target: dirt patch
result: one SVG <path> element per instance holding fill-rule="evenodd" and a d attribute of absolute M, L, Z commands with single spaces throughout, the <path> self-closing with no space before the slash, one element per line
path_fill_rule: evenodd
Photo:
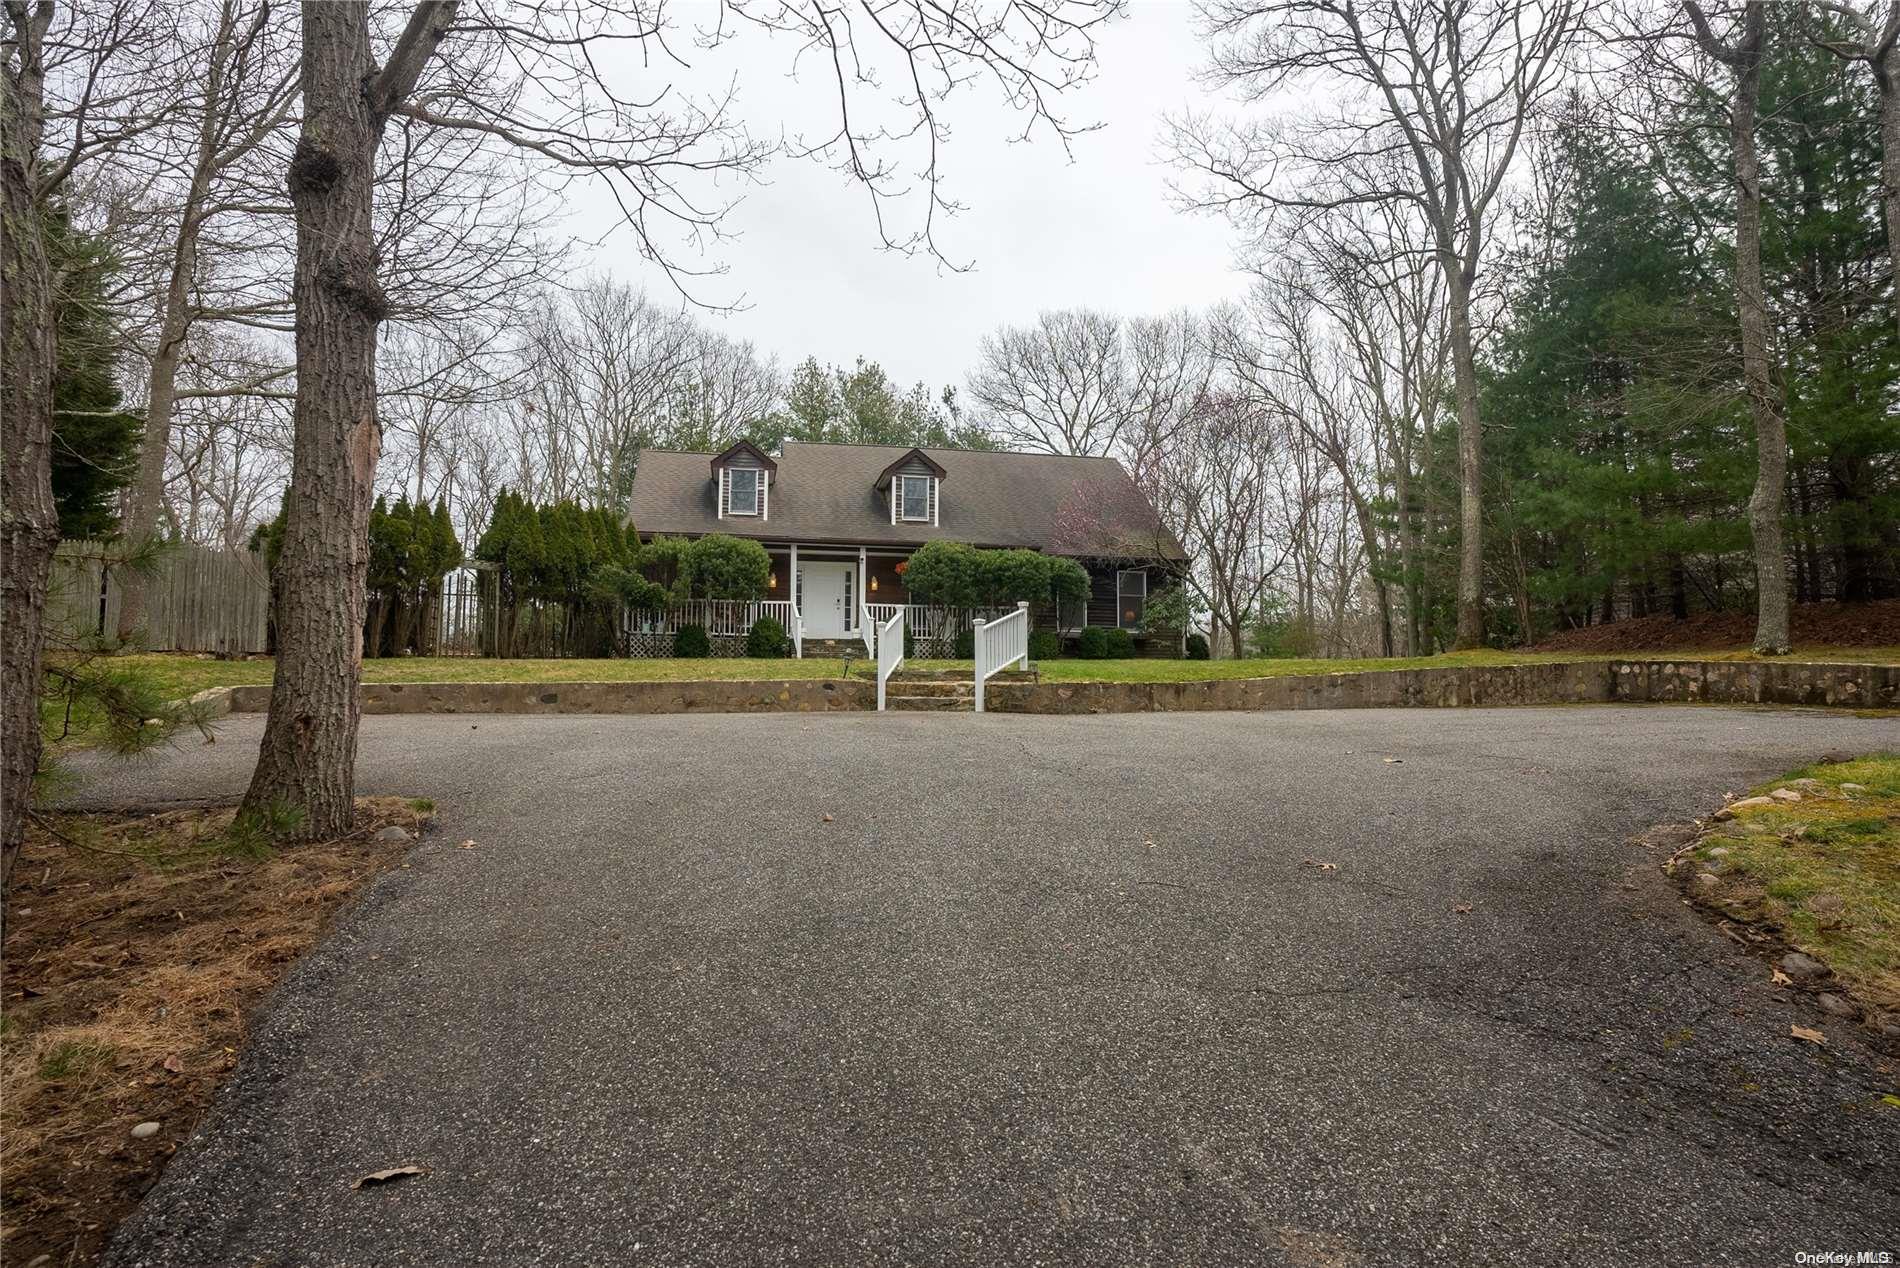
<path fill-rule="evenodd" d="M 1639 618 L 1555 633 L 1532 649 L 1536 651 L 1610 654 L 1645 651 L 1698 650 L 1744 650 L 1750 646 L 1755 632 L 1755 614 L 1751 611 L 1701 613 L 1680 622 L 1668 617 Z M 1821 603 L 1795 605 L 1791 620 L 1791 638 L 1797 649 L 1809 647 L 1887 647 L 1900 645 L 1900 599 L 1855 604 Z"/>
<path fill-rule="evenodd" d="M 4 1011 L 0 1013 L 0 1128 L 4 1134 L 4 1223 L 0 1225 L 0 1259 L 13 1264 L 84 1265 L 97 1261 L 112 1231 L 151 1186 L 236 1062 L 250 1010 L 367 880 L 398 863 L 429 816 L 428 803 L 369 797 L 358 802 L 358 830 L 344 840 L 272 850 L 249 834 L 232 831 L 232 807 L 50 817 L 30 827 L 8 898 Z M 412 831 L 409 840 L 379 840 L 376 832 L 395 823 Z"/>

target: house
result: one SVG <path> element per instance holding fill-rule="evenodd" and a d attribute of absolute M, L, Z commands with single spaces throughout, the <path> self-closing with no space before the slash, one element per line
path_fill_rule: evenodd
<path fill-rule="evenodd" d="M 1186 569 L 1186 555 L 1123 467 L 1112 458 L 788 441 L 776 457 L 743 440 L 718 454 L 649 450 L 639 460 L 630 495 L 630 516 L 642 539 L 722 533 L 761 542 L 771 558 L 770 605 L 796 613 L 805 640 L 862 640 L 868 625 L 903 607 L 921 655 L 946 654 L 958 631 L 982 613 L 952 612 L 913 602 L 903 582 L 904 563 L 913 550 L 931 541 L 953 541 L 986 548 L 1024 548 L 1072 557 L 1089 572 L 1092 593 L 1084 604 L 1031 611 L 1035 626 L 1073 637 L 1090 624 L 1127 629 L 1144 653 L 1177 654 L 1180 633 L 1146 628 L 1146 596 Z M 714 639 L 744 634 L 727 621 Z M 648 650 L 635 638 L 634 654 L 670 654 L 662 649 Z M 663 635 L 654 625 L 640 633 Z"/>

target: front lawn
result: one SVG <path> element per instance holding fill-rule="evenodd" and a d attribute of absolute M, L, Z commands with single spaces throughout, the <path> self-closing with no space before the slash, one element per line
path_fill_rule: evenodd
<path fill-rule="evenodd" d="M 471 681 L 574 682 L 809 679 L 841 676 L 844 661 L 837 657 L 794 659 L 492 659 L 449 657 L 366 660 L 363 679 L 374 684 Z M 1035 668 L 1048 681 L 1168 682 L 1469 666 L 1493 666 L 1600 659 L 1695 659 L 1678 651 L 1611 657 L 1559 653 L 1482 650 L 1416 658 L 1188 660 L 1142 658 L 1118 660 L 1063 659 L 1040 662 Z M 182 698 L 211 687 L 269 684 L 273 667 L 268 659 L 228 661 L 174 654 L 140 654 L 117 658 L 118 665 L 150 675 L 171 697 Z M 1816 649 L 1806 649 L 1785 660 L 1900 664 L 1900 648 Z M 971 670 L 970 660 L 911 661 L 916 669 Z M 854 677 L 872 672 L 861 656 L 850 661 Z M 1713 653 L 1707 659 L 1748 660 L 1750 653 Z"/>

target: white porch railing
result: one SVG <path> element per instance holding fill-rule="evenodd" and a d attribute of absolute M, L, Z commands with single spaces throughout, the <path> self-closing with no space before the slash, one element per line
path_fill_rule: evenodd
<path fill-rule="evenodd" d="M 794 601 L 788 604 L 790 611 L 790 620 L 787 626 L 790 635 L 794 644 L 794 658 L 802 658 L 803 629 L 802 614 L 797 607 Z"/>
<path fill-rule="evenodd" d="M 886 707 L 887 680 L 904 662 L 905 628 L 905 615 L 901 609 L 877 627 L 876 644 L 877 672 L 877 710 L 884 711 Z"/>
<path fill-rule="evenodd" d="M 975 712 L 984 712 L 985 684 L 988 678 L 1016 663 L 1027 664 L 1029 635 L 1029 604 L 1021 601 L 1015 611 L 1002 618 L 988 621 L 978 619 L 974 625 Z"/>
<path fill-rule="evenodd" d="M 681 627 L 691 624 L 701 625 L 710 637 L 742 637 L 748 634 L 754 623 L 762 617 L 772 616 L 791 634 L 801 623 L 795 605 L 791 600 L 692 600 L 657 611 L 628 610 L 625 627 L 628 633 L 676 635 Z M 802 641 L 802 634 L 794 634 L 795 639 Z"/>
<path fill-rule="evenodd" d="M 974 609 L 916 604 L 869 603 L 864 607 L 872 620 L 881 622 L 900 611 L 904 614 L 907 628 L 912 638 L 920 643 L 932 640 L 953 641 L 962 630 L 969 627 L 974 619 L 990 619 L 1006 615 L 1011 608 Z"/>

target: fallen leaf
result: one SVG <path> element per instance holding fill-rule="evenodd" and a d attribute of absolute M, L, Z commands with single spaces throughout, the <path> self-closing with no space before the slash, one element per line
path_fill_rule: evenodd
<path fill-rule="evenodd" d="M 426 1168 L 414 1165 L 403 1165 L 372 1172 L 358 1178 L 350 1187 L 354 1190 L 359 1190 L 367 1186 L 377 1185 L 408 1176 L 428 1174 Z"/>
<path fill-rule="evenodd" d="M 166 1056 L 163 1062 L 163 1069 L 171 1073 L 182 1073 L 185 1067 L 181 1058 L 177 1054 Z"/>
<path fill-rule="evenodd" d="M 1778 986 L 1783 986 L 1792 985 L 1792 979 L 1778 967 L 1771 969 L 1771 984 Z"/>
<path fill-rule="evenodd" d="M 1826 1042 L 1826 1036 L 1819 1030 L 1791 1024 L 1790 1031 L 1792 1037 L 1823 1046 Z"/>
<path fill-rule="evenodd" d="M 475 849 L 477 844 L 474 840 L 470 839 L 462 842 L 458 848 L 465 849 Z"/>
<path fill-rule="evenodd" d="M 1142 844 L 1147 848 L 1156 848 L 1156 842 L 1151 839 L 1145 839 Z"/>
<path fill-rule="evenodd" d="M 830 814 L 825 814 L 822 818 L 822 822 L 829 823 L 834 822 L 834 816 Z"/>
<path fill-rule="evenodd" d="M 1472 912 L 1473 908 L 1471 904 L 1456 904 L 1452 910 L 1457 914 L 1468 914 Z"/>
<path fill-rule="evenodd" d="M 1325 872 L 1332 872 L 1337 871 L 1337 865 L 1329 862 L 1324 862 L 1310 857 L 1303 860 L 1304 865 L 1316 867 Z"/>
<path fill-rule="evenodd" d="M 1386 757 L 1381 760 L 1387 764 L 1402 764 L 1403 759 L 1392 757 Z"/>
<path fill-rule="evenodd" d="M 1896 1096 L 1892 1094 L 1884 1094 L 1881 1099 L 1883 1104 L 1896 1108 L 1900 1108 L 1900 1096 Z"/>

